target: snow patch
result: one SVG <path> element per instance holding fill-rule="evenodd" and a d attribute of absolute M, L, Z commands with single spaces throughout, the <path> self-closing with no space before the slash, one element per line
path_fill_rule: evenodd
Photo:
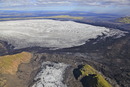
<path fill-rule="evenodd" d="M 45 19 L 47 20 L 26 20 L 8 21 L 0 22 L 0 40 L 2 40 L 6 41 L 10 44 L 11 44 L 16 48 L 14 49 L 19 49 L 29 47 L 37 46 L 44 47 L 48 47 L 58 49 L 63 48 L 67 48 L 75 46 L 83 45 L 84 43 L 90 39 L 94 39 L 98 37 L 98 36 L 102 36 L 103 34 L 107 35 L 104 37 L 114 36 L 118 37 L 118 38 L 125 35 L 125 33 L 124 31 L 116 30 L 111 30 L 107 28 L 103 27 L 95 26 L 87 24 L 78 23 L 71 21 L 63 21 L 51 20 Z"/>
<path fill-rule="evenodd" d="M 35 82 L 33 86 L 31 87 L 67 87 L 66 84 L 64 84 L 62 83 L 63 79 L 63 75 L 65 71 L 65 70 L 67 67 L 67 65 L 63 63 L 57 63 L 46 61 L 48 62 L 43 62 L 41 67 L 42 69 L 38 74 L 34 80 L 38 82 Z"/>

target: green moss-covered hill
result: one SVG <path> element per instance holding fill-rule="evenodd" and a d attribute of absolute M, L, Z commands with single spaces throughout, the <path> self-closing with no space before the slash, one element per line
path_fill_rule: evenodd
<path fill-rule="evenodd" d="M 128 24 L 130 24 L 130 17 L 123 17 L 121 18 L 120 18 L 116 21 Z"/>
<path fill-rule="evenodd" d="M 82 74 L 80 77 L 83 78 L 79 81 L 81 81 L 84 87 L 112 87 L 111 84 L 109 84 L 101 74 L 92 67 L 89 65 L 84 65 L 86 66 L 82 66 L 84 67 L 80 69 L 80 70 Z"/>

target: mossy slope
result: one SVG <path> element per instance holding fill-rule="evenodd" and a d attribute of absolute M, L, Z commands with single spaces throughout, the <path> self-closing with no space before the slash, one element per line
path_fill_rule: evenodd
<path fill-rule="evenodd" d="M 0 87 L 7 87 L 6 82 L 7 84 L 7 82 L 6 78 L 0 76 Z"/>
<path fill-rule="evenodd" d="M 28 63 L 32 57 L 32 54 L 27 52 L 23 52 L 21 53 L 20 53 L 12 55 L 0 56 L 0 73 L 3 74 L 15 74 L 17 72 L 18 68 L 18 66 L 22 63 Z"/>
<path fill-rule="evenodd" d="M 125 24 L 130 24 L 130 17 L 123 17 L 119 19 L 118 22 L 127 23 Z"/>
<path fill-rule="evenodd" d="M 79 16 L 75 16 L 63 15 L 58 15 L 56 16 L 47 16 L 35 17 L 31 17 L 17 18 L 2 18 L 0 19 L 1 21 L 8 20 L 14 20 L 27 19 L 36 19 L 49 18 L 57 18 L 70 19 L 80 20 L 84 18 Z"/>
<path fill-rule="evenodd" d="M 59 16 L 55 16 L 45 17 L 48 18 L 63 18 L 76 19 L 83 19 L 83 17 L 79 17 L 66 15 L 57 15 Z"/>
<path fill-rule="evenodd" d="M 89 87 L 112 87 L 105 79 L 103 76 L 92 67 L 89 65 L 85 65 L 85 67 L 84 65 L 82 69 L 80 69 L 80 70 L 82 74 L 81 77 L 83 78 L 81 80 L 85 83 L 84 86 L 88 85 L 86 86 Z"/>

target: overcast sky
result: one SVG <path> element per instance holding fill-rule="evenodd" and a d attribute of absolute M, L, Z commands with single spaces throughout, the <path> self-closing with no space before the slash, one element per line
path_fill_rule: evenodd
<path fill-rule="evenodd" d="M 58 10 L 75 11 L 86 11 L 100 13 L 115 13 L 120 12 L 127 15 L 128 14 L 130 14 L 130 0 L 0 0 L 0 10 L 31 10 L 29 11 L 34 10 L 54 10 L 52 11 Z"/>

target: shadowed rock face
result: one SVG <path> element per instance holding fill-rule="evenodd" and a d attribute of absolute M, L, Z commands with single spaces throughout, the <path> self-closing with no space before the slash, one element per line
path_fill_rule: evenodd
<path fill-rule="evenodd" d="M 3 55 L 7 53 L 7 50 L 5 46 L 1 43 L 0 44 L 0 55 Z"/>
<path fill-rule="evenodd" d="M 83 86 L 84 87 L 112 87 L 110 83 L 104 79 L 106 78 L 100 74 L 102 73 L 100 73 L 91 66 L 89 65 L 79 65 L 78 68 L 74 69 L 73 73 L 74 73 L 75 78 L 81 82 Z M 78 72 L 80 73 L 77 73 Z"/>
<path fill-rule="evenodd" d="M 80 81 L 82 82 L 83 87 L 98 87 L 97 84 L 98 84 L 98 80 L 96 76 L 95 78 L 96 75 L 91 75 L 83 77 Z"/>

